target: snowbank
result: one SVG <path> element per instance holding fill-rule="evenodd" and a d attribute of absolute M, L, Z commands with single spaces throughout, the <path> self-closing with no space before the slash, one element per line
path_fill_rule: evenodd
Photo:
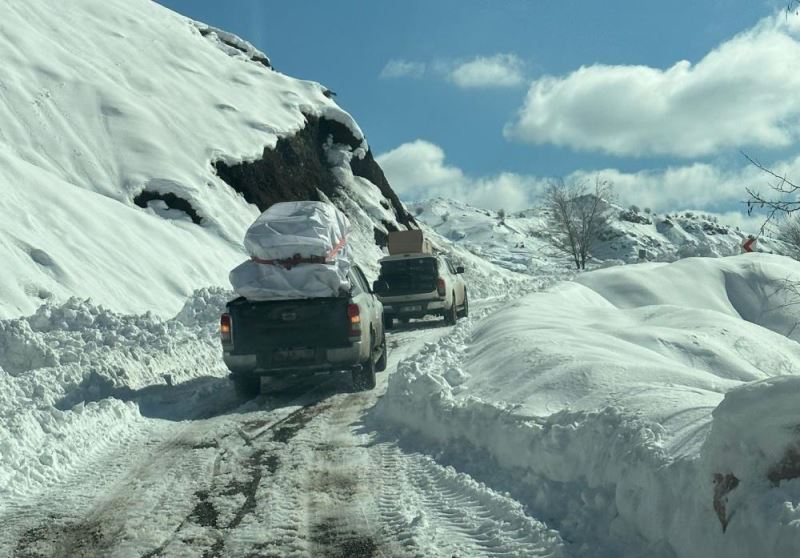
<path fill-rule="evenodd" d="M 189 298 L 176 318 L 164 321 L 149 313 L 138 315 L 119 314 L 85 300 L 72 298 L 59 305 L 45 304 L 30 316 L 0 321 L 0 500 L 6 503 L 18 496 L 28 495 L 79 470 L 83 464 L 131 439 L 144 424 L 138 403 L 148 389 L 208 377 L 224 377 L 228 373 L 222 363 L 217 334 L 219 315 L 232 293 L 218 289 L 201 289 Z M 202 390 L 187 395 L 185 403 L 189 408 L 199 405 L 195 399 Z"/>
<path fill-rule="evenodd" d="M 376 412 L 378 418 L 409 429 L 437 447 L 444 457 L 500 489 L 509 490 L 576 545 L 576 554 L 591 556 L 641 554 L 651 556 L 788 556 L 800 546 L 800 467 L 798 461 L 800 410 L 800 346 L 786 335 L 795 336 L 796 312 L 778 288 L 786 278 L 800 281 L 800 264 L 778 256 L 757 254 L 720 259 L 690 259 L 671 264 L 627 266 L 584 274 L 576 282 L 559 284 L 545 293 L 532 294 L 482 320 L 462 322 L 451 335 L 400 366 Z"/>

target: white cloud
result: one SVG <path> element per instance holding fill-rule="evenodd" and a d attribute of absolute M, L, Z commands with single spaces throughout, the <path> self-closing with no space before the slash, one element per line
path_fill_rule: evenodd
<path fill-rule="evenodd" d="M 581 68 L 565 76 L 547 76 L 533 82 L 516 121 L 506 125 L 506 137 L 536 144 L 551 144 L 627 156 L 668 155 L 686 157 L 708 155 L 727 149 L 745 146 L 779 147 L 789 145 L 797 138 L 800 119 L 800 37 L 798 19 L 781 16 L 764 20 L 752 29 L 724 42 L 694 65 L 682 60 L 665 70 L 653 67 L 596 65 Z"/>
<path fill-rule="evenodd" d="M 715 211 L 724 217 L 723 222 L 749 228 L 764 217 L 758 215 L 748 218 L 745 214 L 746 187 L 752 187 L 765 193 L 769 192 L 769 177 L 753 166 L 744 164 L 739 168 L 723 169 L 714 165 L 697 163 L 689 165 L 627 173 L 614 168 L 576 171 L 563 178 L 568 182 L 593 181 L 597 175 L 613 183 L 618 202 L 624 206 L 634 204 L 661 212 L 665 212 L 695 208 L 708 212 Z M 506 172 L 483 177 L 470 177 L 457 167 L 447 163 L 445 153 L 441 147 L 423 140 L 416 140 L 379 155 L 377 159 L 392 186 L 404 201 L 416 201 L 439 196 L 454 199 L 482 208 L 516 210 L 535 206 L 546 185 L 552 178 Z M 800 178 L 800 156 L 771 166 L 777 174 Z"/>
<path fill-rule="evenodd" d="M 422 139 L 402 145 L 377 157 L 378 162 L 384 171 L 393 188 L 402 199 L 409 201 L 421 200 L 439 196 L 463 201 L 479 207 L 494 209 L 502 208 L 511 209 L 520 209 L 529 207 L 544 183 L 537 178 L 511 173 L 502 173 L 491 177 L 474 178 L 466 176 L 461 169 L 447 164 L 445 160 L 445 152 L 438 146 Z"/>
<path fill-rule="evenodd" d="M 661 211 L 681 210 L 692 207 L 699 208 L 740 207 L 745 210 L 743 202 L 747 199 L 746 188 L 750 187 L 767 194 L 769 190 L 770 177 L 752 165 L 729 169 L 723 169 L 714 165 L 702 163 L 629 173 L 613 169 L 604 169 L 589 171 L 576 171 L 569 176 L 567 180 L 587 180 L 599 175 L 612 182 L 621 203 L 638 205 Z M 800 156 L 791 160 L 773 165 L 778 174 L 785 173 L 789 176 L 800 176 Z"/>
<path fill-rule="evenodd" d="M 515 54 L 497 54 L 489 57 L 477 57 L 469 61 L 458 64 L 450 69 L 448 73 L 448 79 L 461 88 L 492 88 L 513 87 L 523 82 L 523 63 Z"/>
<path fill-rule="evenodd" d="M 423 140 L 417 140 L 412 142 L 403 144 L 392 150 L 377 157 L 378 162 L 394 184 L 395 189 L 402 194 L 409 194 L 417 196 L 431 189 L 445 188 L 450 185 L 461 184 L 467 180 L 460 168 L 445 165 L 445 154 L 441 147 Z"/>
<path fill-rule="evenodd" d="M 423 62 L 395 59 L 389 60 L 379 74 L 379 78 L 419 78 L 428 73 L 444 78 L 461 88 L 500 88 L 517 86 L 523 82 L 523 63 L 515 54 L 496 54 L 492 56 L 479 56 L 465 62 L 459 62 L 439 60 L 429 65 Z"/>
<path fill-rule="evenodd" d="M 388 61 L 380 73 L 379 77 L 384 78 L 398 78 L 409 77 L 418 78 L 423 76 L 426 70 L 426 63 L 411 61 L 400 59 L 393 59 Z"/>

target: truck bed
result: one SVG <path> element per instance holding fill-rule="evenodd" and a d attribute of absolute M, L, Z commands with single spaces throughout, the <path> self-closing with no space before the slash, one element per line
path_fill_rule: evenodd
<path fill-rule="evenodd" d="M 228 303 L 228 312 L 231 316 L 233 339 L 233 354 L 253 354 L 266 355 L 271 353 L 276 349 L 299 349 L 306 348 L 323 349 L 349 346 L 347 314 L 348 297 L 337 297 L 279 301 L 252 301 L 242 298 L 236 299 Z"/>

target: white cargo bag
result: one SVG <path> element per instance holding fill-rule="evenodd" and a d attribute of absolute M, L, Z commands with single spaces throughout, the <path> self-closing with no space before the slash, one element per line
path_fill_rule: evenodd
<path fill-rule="evenodd" d="M 347 241 L 350 225 L 346 216 L 329 203 L 303 201 L 278 203 L 273 205 L 260 216 L 246 232 L 244 245 L 251 259 L 231 271 L 229 278 L 234 289 L 239 295 L 252 300 L 311 298 L 338 296 L 349 291 L 350 251 Z"/>
<path fill-rule="evenodd" d="M 260 264 L 251 260 L 241 264 L 230 272 L 229 278 L 237 294 L 253 301 L 310 298 L 322 298 L 339 296 L 348 293 L 350 289 L 350 282 L 342 279 L 336 264 L 301 264 L 290 269 L 268 264 Z"/>
<path fill-rule="evenodd" d="M 283 260 L 295 257 L 306 258 L 318 257 L 332 260 L 338 258 L 345 239 L 350 227 L 347 217 L 332 205 L 322 202 L 302 201 L 276 203 L 261 214 L 245 233 L 244 246 L 250 256 L 263 260 Z"/>

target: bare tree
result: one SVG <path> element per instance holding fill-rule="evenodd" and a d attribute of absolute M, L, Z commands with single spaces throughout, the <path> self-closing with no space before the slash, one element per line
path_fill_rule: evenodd
<path fill-rule="evenodd" d="M 796 260 L 800 260 L 800 215 L 794 214 L 790 214 L 783 220 L 777 228 L 776 238 L 785 244 L 789 255 Z"/>
<path fill-rule="evenodd" d="M 756 209 L 767 210 L 767 216 L 759 231 L 757 237 L 761 235 L 777 215 L 788 218 L 779 228 L 778 235 L 800 240 L 793 231 L 796 223 L 793 214 L 800 209 L 800 186 L 788 179 L 786 175 L 781 175 L 766 167 L 742 151 L 743 156 L 753 165 L 768 175 L 774 181 L 768 184 L 770 189 L 774 192 L 771 196 L 762 196 L 759 191 L 751 187 L 746 188 L 749 198 L 746 202 L 748 217 Z M 800 0 L 789 0 L 786 9 L 787 20 L 790 15 L 800 15 Z"/>
<path fill-rule="evenodd" d="M 769 228 L 776 238 L 783 242 L 789 256 L 800 261 L 800 213 L 796 213 L 800 208 L 800 186 L 788 179 L 786 175 L 778 174 L 747 155 L 743 153 L 750 163 L 768 175 L 772 180 L 768 185 L 773 194 L 766 196 L 762 195 L 758 190 L 750 187 L 746 188 L 749 198 L 746 202 L 748 215 L 752 215 L 754 210 L 766 210 L 767 215 L 759 231 L 758 236 Z M 783 298 L 783 302 L 776 309 L 792 306 L 800 305 L 800 280 L 786 278 L 778 283 L 773 294 Z M 790 338 L 800 323 L 799 319 L 785 336 Z M 783 218 L 776 227 L 774 224 L 775 218 Z"/>
<path fill-rule="evenodd" d="M 750 187 L 746 188 L 749 199 L 745 202 L 747 207 L 747 214 L 751 216 L 754 210 L 765 210 L 768 214 L 759 231 L 759 235 L 763 233 L 769 224 L 778 216 L 790 216 L 800 209 L 800 185 L 795 184 L 784 175 L 780 175 L 744 153 L 743 155 L 749 162 L 769 176 L 773 181 L 767 184 L 773 193 L 769 195 L 762 195 L 760 191 Z"/>
<path fill-rule="evenodd" d="M 571 256 L 578 270 L 584 269 L 592 249 L 599 241 L 601 233 L 608 228 L 609 223 L 608 200 L 613 192 L 611 182 L 603 181 L 598 175 L 591 190 L 586 182 L 567 184 L 562 179 L 549 184 L 544 197 L 544 204 L 547 211 L 547 227 L 551 244 L 555 247 Z"/>

